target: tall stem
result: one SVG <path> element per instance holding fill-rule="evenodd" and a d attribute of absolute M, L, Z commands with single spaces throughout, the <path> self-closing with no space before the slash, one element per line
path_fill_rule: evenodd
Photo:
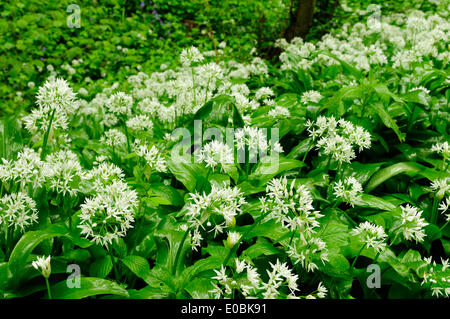
<path fill-rule="evenodd" d="M 119 273 L 117 267 L 112 251 L 113 250 L 112 245 L 111 245 L 107 250 L 110 256 L 114 271 L 116 281 L 119 282 Z"/>
<path fill-rule="evenodd" d="M 192 79 L 193 87 L 193 94 L 194 104 L 194 108 L 197 104 L 196 97 L 196 88 L 194 72 L 194 68 L 192 66 L 191 68 Z"/>
<path fill-rule="evenodd" d="M 358 258 L 363 250 L 365 246 L 365 244 L 364 244 L 359 251 L 356 257 L 353 261 L 351 265 L 351 269 L 353 270 L 356 262 Z"/>
<path fill-rule="evenodd" d="M 45 278 L 46 285 L 47 289 L 48 297 L 49 299 L 53 299 L 52 298 L 50 287 L 48 278 Z"/>
<path fill-rule="evenodd" d="M 433 199 L 433 204 L 432 209 L 431 220 L 430 218 L 431 223 L 436 224 L 437 220 L 437 210 L 439 202 L 439 200 L 435 194 L 434 198 Z"/>
<path fill-rule="evenodd" d="M 41 155 L 41 160 L 44 160 L 45 156 L 46 149 L 48 141 L 49 134 L 51 129 L 51 127 L 56 109 L 53 109 L 52 113 L 51 114 L 48 127 L 46 132 L 44 136 L 43 145 Z"/>

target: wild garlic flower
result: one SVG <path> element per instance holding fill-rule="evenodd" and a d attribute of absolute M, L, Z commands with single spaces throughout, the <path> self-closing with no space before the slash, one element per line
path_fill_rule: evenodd
<path fill-rule="evenodd" d="M 276 107 L 272 109 L 268 112 L 268 116 L 273 118 L 280 119 L 284 119 L 290 116 L 290 112 L 287 108 L 280 106 L 274 106 Z"/>
<path fill-rule="evenodd" d="M 447 198 L 441 202 L 438 208 L 438 209 L 442 214 L 446 213 L 445 217 L 447 222 L 450 220 L 450 211 L 449 213 L 450 202 L 449 198 Z"/>
<path fill-rule="evenodd" d="M 105 144 L 111 147 L 118 148 L 125 145 L 127 141 L 126 135 L 121 131 L 115 128 L 111 128 L 103 134 L 105 135 L 100 138 L 100 142 Z"/>
<path fill-rule="evenodd" d="M 387 247 L 385 242 L 387 235 L 384 230 L 382 226 L 377 226 L 367 221 L 361 223 L 355 228 L 351 231 L 352 235 L 360 237 L 362 242 L 365 243 L 366 248 L 372 247 L 377 252 L 383 251 Z"/>
<path fill-rule="evenodd" d="M 0 200 L 0 225 L 6 225 L 7 228 L 14 228 L 14 231 L 18 229 L 23 233 L 27 227 L 37 222 L 38 218 L 38 212 L 36 208 L 36 204 L 34 200 L 24 193 L 13 193 L 8 195 L 4 195 Z"/>
<path fill-rule="evenodd" d="M 116 165 L 111 163 L 103 162 L 86 172 L 84 179 L 93 182 L 93 189 L 100 191 L 106 186 L 111 184 L 114 181 L 118 180 L 122 180 L 125 176 L 121 168 L 117 167 Z"/>
<path fill-rule="evenodd" d="M 194 229 L 204 229 L 210 231 L 214 231 L 214 235 L 222 233 L 225 227 L 233 227 L 235 223 L 235 217 L 242 212 L 241 206 L 246 203 L 244 197 L 239 188 L 236 187 L 232 188 L 224 185 L 219 187 L 213 184 L 212 187 L 211 192 L 208 194 L 191 193 L 189 197 L 190 199 L 189 203 L 185 206 L 187 220 L 190 227 Z"/>
<path fill-rule="evenodd" d="M 238 150 L 244 149 L 247 145 L 249 149 L 254 150 L 266 151 L 268 147 L 267 142 L 267 138 L 265 134 L 264 135 L 264 130 L 258 128 L 246 126 L 247 127 L 237 129 L 234 134 L 236 146 Z"/>
<path fill-rule="evenodd" d="M 448 142 L 446 140 L 446 142 L 434 144 L 431 149 L 432 152 L 435 152 L 442 155 L 445 159 L 450 158 L 450 151 Z"/>
<path fill-rule="evenodd" d="M 262 296 L 266 299 L 276 299 L 280 294 L 279 290 L 282 285 L 286 285 L 290 291 L 290 295 L 295 296 L 295 293 L 299 290 L 297 283 L 298 279 L 298 275 L 294 275 L 291 269 L 287 265 L 286 263 L 281 263 L 278 259 L 275 264 L 269 263 L 273 269 L 271 271 L 267 270 L 269 278 L 267 282 L 263 282 L 261 287 L 263 291 Z"/>
<path fill-rule="evenodd" d="M 31 111 L 31 114 L 25 116 L 24 120 L 26 129 L 32 134 L 36 135 L 40 135 L 47 131 L 52 113 L 54 112 L 52 123 L 52 130 L 58 129 L 65 130 L 68 128 L 69 117 L 77 110 L 78 105 L 75 101 L 75 97 L 76 95 L 64 79 L 51 77 L 40 87 L 36 97 L 38 106 L 38 108 Z"/>
<path fill-rule="evenodd" d="M 153 123 L 149 116 L 145 115 L 138 115 L 134 117 L 127 120 L 126 124 L 128 128 L 134 131 L 139 132 L 145 132 L 143 131 L 151 132 L 153 128 Z"/>
<path fill-rule="evenodd" d="M 228 233 L 227 241 L 226 242 L 228 246 L 229 249 L 233 248 L 235 244 L 237 244 L 240 239 L 241 239 L 242 235 L 238 232 L 237 232 L 232 231 Z"/>
<path fill-rule="evenodd" d="M 326 296 L 328 292 L 327 288 L 321 283 L 323 282 L 319 282 L 319 284 L 316 290 L 310 294 L 306 296 L 306 299 L 324 299 Z"/>
<path fill-rule="evenodd" d="M 3 164 L 0 164 L 0 180 L 3 182 L 12 182 L 19 183 L 22 190 L 24 189 L 26 185 L 30 185 L 33 189 L 42 188 L 45 178 L 42 173 L 43 162 L 40 159 L 40 154 L 29 148 L 25 147 L 22 152 L 19 152 L 15 161 L 11 160 L 2 159 Z"/>
<path fill-rule="evenodd" d="M 50 277 L 51 273 L 51 257 L 50 255 L 47 257 L 43 256 L 41 257 L 37 257 L 37 260 L 32 262 L 32 266 L 41 273 L 43 277 L 48 279 Z"/>
<path fill-rule="evenodd" d="M 197 162 L 206 162 L 206 167 L 210 167 L 214 171 L 219 164 L 222 172 L 228 172 L 233 167 L 234 161 L 234 154 L 232 149 L 226 144 L 217 140 L 213 140 L 202 147 L 195 151 L 194 155 Z"/>
<path fill-rule="evenodd" d="M 133 98 L 125 93 L 123 92 L 117 92 L 119 93 L 112 94 L 106 103 L 106 106 L 109 112 L 110 112 L 117 116 L 127 116 L 131 115 L 131 111 L 133 104 Z"/>
<path fill-rule="evenodd" d="M 304 269 L 308 272 L 314 272 L 318 267 L 318 263 L 320 262 L 323 264 L 328 261 L 328 250 L 324 241 L 317 237 L 311 237 L 307 238 L 300 238 L 287 248 L 287 253 L 294 265 L 300 263 Z"/>
<path fill-rule="evenodd" d="M 266 198 L 262 200 L 265 211 L 270 210 L 270 213 L 267 218 L 273 218 L 292 231 L 298 231 L 303 236 L 310 236 L 316 231 L 313 229 L 320 226 L 318 219 L 323 216 L 319 212 L 314 210 L 312 196 L 308 189 L 303 185 L 295 186 L 295 180 L 288 182 L 286 176 L 279 178 L 275 178 L 270 181 L 266 188 Z"/>
<path fill-rule="evenodd" d="M 437 180 L 436 180 L 431 183 L 431 186 L 432 190 L 436 192 L 436 196 L 440 199 L 444 197 L 445 195 L 450 193 L 450 178 L 445 178 Z"/>
<path fill-rule="evenodd" d="M 450 275 L 449 260 L 441 258 L 442 264 L 438 264 L 430 257 L 422 259 L 426 264 L 426 268 L 423 274 L 423 278 L 421 282 L 422 287 L 425 283 L 427 287 L 431 292 L 432 297 L 450 297 Z"/>
<path fill-rule="evenodd" d="M 354 148 L 358 147 L 360 152 L 366 148 L 370 148 L 371 144 L 371 135 L 363 128 L 343 119 L 336 121 L 333 116 L 327 118 L 323 116 L 319 116 L 315 122 L 308 120 L 306 126 L 310 136 L 315 140 L 318 139 L 317 144 L 317 149 L 321 149 L 325 155 L 330 155 L 341 164 L 344 162 L 350 163 L 356 156 Z"/>
<path fill-rule="evenodd" d="M 268 98 L 274 96 L 274 94 L 273 90 L 267 87 L 262 87 L 258 89 L 255 94 L 255 98 L 258 100 L 265 99 L 263 98 Z"/>
<path fill-rule="evenodd" d="M 76 154 L 69 150 L 61 150 L 58 152 L 52 153 L 46 157 L 43 168 L 43 173 L 50 188 L 57 193 L 61 193 L 64 195 L 68 194 L 73 196 L 80 191 L 79 184 L 85 173 L 80 163 Z"/>
<path fill-rule="evenodd" d="M 167 172 L 167 162 L 166 160 L 156 146 L 153 145 L 151 148 L 143 143 L 138 139 L 136 139 L 132 146 L 135 153 L 140 157 L 144 158 L 147 163 L 151 169 L 155 169 L 158 172 Z"/>
<path fill-rule="evenodd" d="M 422 211 L 420 211 L 416 208 L 408 204 L 404 207 L 400 206 L 402 212 L 400 216 L 391 228 L 396 235 L 397 236 L 401 234 L 407 240 L 414 240 L 417 242 L 422 242 L 426 235 L 424 229 L 424 227 L 428 225 L 424 218 L 421 218 Z"/>
<path fill-rule="evenodd" d="M 236 293 L 240 293 L 243 297 L 248 298 L 256 297 L 260 289 L 261 279 L 257 270 L 244 260 L 240 260 L 236 257 L 235 262 L 235 271 L 232 277 L 227 276 L 227 269 L 222 265 L 220 270 L 214 270 L 216 276 L 212 277 L 213 282 L 212 283 L 214 288 L 208 293 L 216 299 L 225 298 L 235 298 L 237 297 Z"/>
<path fill-rule="evenodd" d="M 317 103 L 322 99 L 322 95 L 318 91 L 310 90 L 311 91 L 307 91 L 302 94 L 301 100 L 303 104 L 313 103 Z"/>
<path fill-rule="evenodd" d="M 196 47 L 192 46 L 192 47 L 183 50 L 180 56 L 180 62 L 181 62 L 183 66 L 188 67 L 192 65 L 194 63 L 203 61 L 204 57 Z"/>
<path fill-rule="evenodd" d="M 333 187 L 335 196 L 342 199 L 346 203 L 350 204 L 353 208 L 355 202 L 361 198 L 363 191 L 361 184 L 352 176 L 346 178 L 343 183 L 340 179 Z"/>
<path fill-rule="evenodd" d="M 137 193 L 129 188 L 128 185 L 121 181 L 113 181 L 113 183 L 104 187 L 98 194 L 91 198 L 87 198 L 81 206 L 80 223 L 78 226 L 81 230 L 81 234 L 85 236 L 94 242 L 108 248 L 114 241 L 116 241 L 121 237 L 126 236 L 127 231 L 131 228 L 134 221 L 134 213 L 138 203 Z"/>

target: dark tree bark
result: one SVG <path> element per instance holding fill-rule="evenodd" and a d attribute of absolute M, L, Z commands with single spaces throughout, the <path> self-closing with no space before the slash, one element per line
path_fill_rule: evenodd
<path fill-rule="evenodd" d="M 304 38 L 308 33 L 311 25 L 313 21 L 314 11 L 316 0 L 292 0 L 291 7 L 291 19 L 289 27 L 285 30 L 284 36 L 288 42 L 295 37 L 299 37 Z"/>

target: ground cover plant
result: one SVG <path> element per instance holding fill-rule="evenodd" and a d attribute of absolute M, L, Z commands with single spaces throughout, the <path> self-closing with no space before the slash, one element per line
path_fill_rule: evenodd
<path fill-rule="evenodd" d="M 323 298 L 337 299 L 370 298 L 447 298 L 450 292 L 450 222 L 449 81 L 449 44 L 448 1 L 418 1 L 397 11 L 361 8 L 349 1 L 337 3 L 338 10 L 356 13 L 335 27 L 332 32 L 315 39 L 278 39 L 272 44 L 281 52 L 275 61 L 268 61 L 250 49 L 245 58 L 227 56 L 227 38 L 217 42 L 220 58 L 213 46 L 202 49 L 190 44 L 179 48 L 169 64 L 165 59 L 152 71 L 133 68 L 115 78 L 113 74 L 84 88 L 82 78 L 64 76 L 64 72 L 49 68 L 42 85 L 35 87 L 33 106 L 16 108 L 6 104 L 0 127 L 0 298 L 229 298 L 298 299 Z"/>

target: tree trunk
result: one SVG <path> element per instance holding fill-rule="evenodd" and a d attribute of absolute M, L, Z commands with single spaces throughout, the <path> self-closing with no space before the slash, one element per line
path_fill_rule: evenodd
<path fill-rule="evenodd" d="M 313 21 L 313 16 L 315 5 L 316 0 L 292 0 L 291 9 L 291 19 L 289 27 L 285 30 L 284 37 L 288 42 L 295 37 L 299 37 L 304 38 L 308 33 L 310 27 Z"/>

